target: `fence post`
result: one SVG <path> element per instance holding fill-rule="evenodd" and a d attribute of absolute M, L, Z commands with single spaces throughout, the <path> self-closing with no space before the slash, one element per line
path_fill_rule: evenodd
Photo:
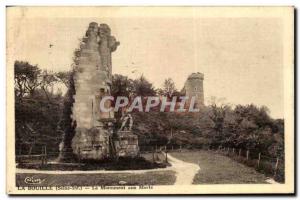
<path fill-rule="evenodd" d="M 168 154 L 166 150 L 165 154 L 166 154 L 165 158 L 165 162 L 168 163 Z"/>
<path fill-rule="evenodd" d="M 239 158 L 241 155 L 241 149 L 239 149 Z"/>
<path fill-rule="evenodd" d="M 233 155 L 235 152 L 235 148 L 233 148 Z"/>
<path fill-rule="evenodd" d="M 81 156 L 80 151 L 81 153 L 80 148 L 79 146 L 78 150 L 79 154 L 78 159 L 79 157 L 79 164 L 81 164 Z"/>
<path fill-rule="evenodd" d="M 247 150 L 246 155 L 247 161 L 249 158 L 249 150 Z"/>
<path fill-rule="evenodd" d="M 172 144 L 172 148 L 171 146 L 173 152 L 174 149 Z"/>
<path fill-rule="evenodd" d="M 257 166 L 259 169 L 261 157 L 261 152 L 259 152 L 258 157 Z"/>
<path fill-rule="evenodd" d="M 44 154 L 45 158 L 45 164 L 47 164 L 47 153 L 46 144 L 44 147 L 44 152 L 45 156 Z"/>
<path fill-rule="evenodd" d="M 152 160 L 153 164 L 155 161 L 154 148 L 153 146 L 152 148 Z"/>
<path fill-rule="evenodd" d="M 276 161 L 274 173 L 274 178 L 276 176 L 279 162 L 279 158 L 277 156 Z"/>
<path fill-rule="evenodd" d="M 41 159 L 41 164 L 43 167 L 44 163 L 44 146 L 42 146 L 41 153 L 43 154 L 40 155 Z"/>

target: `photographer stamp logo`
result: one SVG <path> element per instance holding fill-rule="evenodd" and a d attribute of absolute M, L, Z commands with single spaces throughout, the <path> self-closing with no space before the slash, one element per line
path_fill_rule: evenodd
<path fill-rule="evenodd" d="M 34 185 L 38 185 L 44 182 L 45 180 L 46 179 L 36 178 L 32 176 L 33 177 L 25 177 L 24 182 L 27 184 Z"/>

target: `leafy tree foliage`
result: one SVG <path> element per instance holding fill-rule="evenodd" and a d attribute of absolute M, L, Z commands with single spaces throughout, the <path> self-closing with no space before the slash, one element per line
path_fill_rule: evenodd
<path fill-rule="evenodd" d="M 199 113 L 153 112 L 144 113 L 136 112 L 131 113 L 134 119 L 133 132 L 139 136 L 140 144 L 152 146 L 159 145 L 172 145 L 175 147 L 181 145 L 190 148 L 195 148 L 216 147 L 222 146 L 248 149 L 252 152 L 260 152 L 267 156 L 274 157 L 280 156 L 282 159 L 284 154 L 284 119 L 273 119 L 269 116 L 267 107 L 259 107 L 253 104 L 247 105 L 238 105 L 234 107 L 224 103 L 219 103 L 214 100 L 207 106 L 201 109 Z M 63 151 L 68 151 L 71 146 L 71 141 L 74 135 L 74 130 L 76 126 L 71 118 L 72 112 L 72 108 L 74 101 L 73 96 L 76 92 L 74 86 L 73 71 L 67 72 L 54 72 L 42 70 L 38 67 L 22 61 L 15 61 L 15 89 L 16 145 L 16 152 L 21 154 L 34 152 L 38 145 L 43 144 L 47 144 L 48 149 L 58 152 L 59 144 L 64 141 Z M 143 76 L 135 80 L 130 79 L 126 76 L 115 74 L 112 79 L 112 94 L 114 97 L 121 96 L 131 97 L 138 96 L 155 96 L 157 93 L 161 95 L 174 96 L 178 95 L 174 82 L 170 78 L 165 81 L 162 89 L 155 89 L 151 83 Z M 65 85 L 68 89 L 65 96 L 58 92 L 53 92 L 52 88 L 59 84 Z"/>
<path fill-rule="evenodd" d="M 113 95 L 115 99 L 119 96 L 129 97 L 133 95 L 134 91 L 134 81 L 125 76 L 118 74 L 116 74 L 112 76 L 112 95 Z"/>
<path fill-rule="evenodd" d="M 164 81 L 162 89 L 158 89 L 158 93 L 163 96 L 165 96 L 170 98 L 174 95 L 173 94 L 177 92 L 177 91 L 174 81 L 170 78 L 166 78 L 168 79 L 164 79 L 166 80 Z"/>
<path fill-rule="evenodd" d="M 31 65 L 27 62 L 20 61 L 16 61 L 14 65 L 14 70 L 15 92 L 16 96 L 20 99 L 24 97 L 27 93 L 33 95 L 34 90 L 39 86 L 41 85 L 41 81 L 39 76 L 41 75 L 41 70 L 36 66 Z"/>
<path fill-rule="evenodd" d="M 142 75 L 141 77 L 133 81 L 133 92 L 135 96 L 144 96 L 142 97 L 151 96 L 155 96 L 156 94 L 156 92 L 152 84 Z"/>
<path fill-rule="evenodd" d="M 50 72 L 45 70 L 41 70 L 38 66 L 35 66 L 23 61 L 16 61 L 14 65 L 15 75 L 14 74 L 15 86 L 15 108 L 16 150 L 17 154 L 41 153 L 41 145 L 47 144 L 49 149 L 57 151 L 62 135 L 56 131 L 57 125 L 61 118 L 61 113 L 63 98 L 61 93 L 56 93 L 52 90 L 54 85 L 61 82 L 61 80 L 57 78 L 56 73 Z"/>

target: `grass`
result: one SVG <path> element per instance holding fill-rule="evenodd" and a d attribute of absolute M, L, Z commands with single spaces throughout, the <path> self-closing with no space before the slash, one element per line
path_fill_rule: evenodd
<path fill-rule="evenodd" d="M 28 184 L 23 181 L 28 177 L 34 179 L 40 179 L 45 180 L 40 184 L 34 186 L 115 186 L 120 185 L 120 181 L 124 181 L 127 182 L 123 185 L 170 185 L 174 184 L 176 179 L 174 171 L 168 170 L 170 171 L 153 172 L 149 172 L 142 174 L 121 173 L 105 174 L 38 174 L 28 173 L 16 174 L 16 185 L 20 187 L 21 186 L 32 186 Z"/>
<path fill-rule="evenodd" d="M 121 158 L 117 161 L 111 159 L 103 160 L 99 161 L 87 160 L 81 162 L 67 163 L 50 163 L 42 165 L 41 162 L 33 162 L 35 163 L 30 162 L 18 163 L 17 167 L 20 168 L 30 169 L 45 170 L 56 171 L 54 170 L 67 171 L 80 170 L 84 171 L 89 170 L 141 170 L 145 169 L 166 168 L 168 164 L 160 161 L 164 159 L 158 157 L 163 157 L 162 154 L 156 153 L 154 157 L 155 159 L 153 162 L 153 156 L 150 152 L 146 154 L 142 154 L 141 157 L 133 158 Z"/>
<path fill-rule="evenodd" d="M 280 182 L 278 183 L 283 183 L 285 182 L 284 169 L 284 162 L 280 161 L 278 167 L 276 175 L 274 175 L 275 171 L 275 165 L 276 161 L 274 160 L 273 159 L 273 163 L 271 159 L 264 159 L 260 160 L 260 164 L 258 167 L 257 164 L 258 160 L 256 159 L 251 158 L 247 159 L 246 157 L 240 156 L 234 153 L 225 153 L 225 156 L 227 156 L 236 161 L 252 168 L 253 168 L 257 169 L 255 170 L 262 173 L 266 175 L 266 176 L 273 177 L 275 181 Z M 223 153 L 224 155 L 224 151 L 219 153 Z"/>
<path fill-rule="evenodd" d="M 266 183 L 266 176 L 258 172 L 254 169 L 246 166 L 231 159 L 222 155 L 209 151 L 199 150 L 201 151 L 177 152 L 172 152 L 171 155 L 183 161 L 192 163 L 199 164 L 201 168 L 194 178 L 193 184 L 261 184 Z"/>

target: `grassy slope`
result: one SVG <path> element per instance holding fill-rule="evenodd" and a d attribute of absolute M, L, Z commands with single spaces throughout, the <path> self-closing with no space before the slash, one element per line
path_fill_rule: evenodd
<path fill-rule="evenodd" d="M 173 185 L 176 179 L 175 172 L 171 171 L 164 171 L 162 172 L 148 172 L 144 174 L 131 174 L 127 173 L 105 174 L 29 174 L 31 173 L 17 174 L 16 179 L 17 186 L 29 186 L 23 181 L 27 177 L 32 177 L 36 179 L 40 178 L 46 180 L 41 184 L 36 186 L 114 186 L 119 185 L 119 181 L 124 181 L 128 183 L 126 185 Z"/>
<path fill-rule="evenodd" d="M 184 161 L 199 164 L 201 169 L 194 178 L 194 184 L 230 184 L 261 183 L 265 183 L 266 177 L 262 174 L 258 173 L 255 169 L 248 167 L 233 160 L 229 158 L 212 152 L 206 151 L 196 151 L 194 152 L 172 152 L 171 155 L 175 157 Z"/>

